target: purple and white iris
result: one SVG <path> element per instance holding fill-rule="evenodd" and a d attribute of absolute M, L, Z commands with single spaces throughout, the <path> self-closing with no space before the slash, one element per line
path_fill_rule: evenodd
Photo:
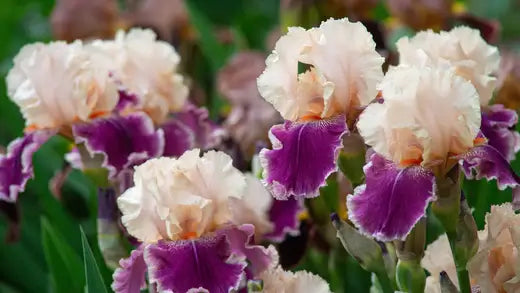
<path fill-rule="evenodd" d="M 0 199 L 14 201 L 32 175 L 32 155 L 51 134 L 59 133 L 77 145 L 67 157 L 75 168 L 107 168 L 110 180 L 120 180 L 120 174 L 131 172 L 131 167 L 153 157 L 164 155 L 179 156 L 186 150 L 196 147 L 207 149 L 216 147 L 223 132 L 209 120 L 207 110 L 186 103 L 188 90 L 181 76 L 176 72 L 179 61 L 179 57 L 171 45 L 157 40 L 153 31 L 136 29 L 126 34 L 120 32 L 114 41 L 97 41 L 84 45 L 79 41 L 69 44 L 64 42 L 38 43 L 25 46 L 15 58 L 13 67 L 8 74 L 7 81 L 9 96 L 19 107 L 26 121 L 25 136 L 14 141 L 6 154 L 0 156 L 0 170 L 11 170 L 0 172 Z"/>
<path fill-rule="evenodd" d="M 339 150 L 342 146 L 341 138 L 348 130 L 347 121 L 354 122 L 361 107 L 366 105 L 377 96 L 375 85 L 383 76 L 382 70 L 383 58 L 375 51 L 375 43 L 366 28 L 359 22 L 351 23 L 347 19 L 335 20 L 331 19 L 322 23 L 320 27 L 307 30 L 299 27 L 290 27 L 288 33 L 279 39 L 273 51 L 266 61 L 266 68 L 257 81 L 259 91 L 263 98 L 274 106 L 285 120 L 284 124 L 272 126 L 269 135 L 274 149 L 261 151 L 261 161 L 264 168 L 264 179 L 275 197 L 279 199 L 313 197 L 319 195 L 319 188 L 325 184 L 325 179 L 333 172 L 337 170 L 336 161 Z M 308 67 L 300 73 L 298 68 L 302 65 Z"/>
<path fill-rule="evenodd" d="M 211 151 L 199 157 L 200 149 L 195 149 L 185 153 L 177 159 L 163 157 L 150 160 L 135 168 L 134 179 L 135 186 L 124 192 L 118 199 L 118 205 L 123 215 L 121 220 L 130 234 L 143 242 L 128 259 L 121 261 L 121 268 L 115 271 L 112 288 L 117 292 L 138 292 L 143 284 L 145 271 L 148 272 L 150 282 L 156 284 L 159 291 L 187 292 L 200 290 L 206 292 L 228 292 L 232 289 L 237 290 L 242 281 L 257 276 L 269 267 L 275 256 L 275 251 L 254 244 L 255 226 L 243 222 L 242 214 L 235 211 L 243 205 L 240 201 L 246 200 L 245 193 L 251 191 L 243 174 L 232 166 L 232 159 L 224 153 Z"/>
<path fill-rule="evenodd" d="M 384 241 L 404 238 L 424 214 L 429 202 L 435 200 L 435 178 L 443 178 L 455 165 L 460 164 L 467 178 L 479 178 L 496 179 L 500 189 L 519 186 L 519 179 L 508 164 L 518 149 L 518 135 L 511 130 L 517 120 L 516 114 L 498 105 L 487 106 L 493 90 L 495 78 L 490 75 L 498 61 L 497 49 L 487 45 L 475 31 L 463 27 L 438 34 L 431 32 L 420 33 L 410 41 L 406 38 L 397 42 L 402 64 L 391 68 L 378 86 L 381 94 L 381 102 L 369 105 L 360 116 L 357 128 L 367 144 L 371 146 L 375 152 L 365 167 L 366 183 L 355 190 L 354 195 L 349 195 L 347 202 L 350 218 L 362 232 Z"/>

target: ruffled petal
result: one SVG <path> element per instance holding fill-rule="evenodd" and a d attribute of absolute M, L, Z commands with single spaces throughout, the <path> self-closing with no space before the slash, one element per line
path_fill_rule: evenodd
<path fill-rule="evenodd" d="M 187 126 L 180 121 L 176 119 L 170 119 L 160 126 L 164 133 L 165 144 L 164 149 L 163 156 L 172 157 L 178 157 L 182 155 L 185 151 L 190 149 L 195 146 L 195 139 L 193 131 Z"/>
<path fill-rule="evenodd" d="M 161 127 L 165 134 L 165 147 L 163 156 L 179 156 L 186 150 L 194 148 L 208 149 L 213 148 L 219 144 L 224 134 L 223 130 L 209 119 L 209 114 L 206 108 L 200 108 L 188 103 L 183 110 L 174 114 L 172 118 L 165 122 Z"/>
<path fill-rule="evenodd" d="M 142 245 L 133 250 L 128 258 L 119 260 L 120 268 L 116 269 L 113 275 L 113 282 L 111 286 L 115 293 L 139 293 L 141 290 L 146 288 L 145 275 L 147 268 L 143 255 L 144 251 L 144 247 Z"/>
<path fill-rule="evenodd" d="M 147 246 L 145 252 L 145 260 L 148 266 L 150 282 L 157 283 L 159 291 L 185 292 L 195 288 L 203 288 L 210 292 L 221 293 L 226 293 L 233 289 L 237 289 L 246 265 L 245 261 L 237 261 L 232 259 L 232 249 L 224 234 L 215 234 L 194 240 L 163 241 Z"/>
<path fill-rule="evenodd" d="M 273 224 L 273 231 L 265 235 L 265 238 L 271 241 L 276 242 L 280 242 L 284 240 L 286 233 L 294 236 L 298 235 L 299 231 L 299 214 L 303 208 L 302 200 L 293 198 L 286 200 L 274 200 L 272 204 L 269 212 L 269 216 L 270 220 Z"/>
<path fill-rule="evenodd" d="M 488 140 L 488 144 L 495 148 L 501 155 L 509 161 L 514 160 L 516 152 L 520 149 L 520 134 L 512 128 L 518 123 L 518 115 L 514 110 L 506 109 L 502 104 L 497 104 L 489 107 L 483 111 L 482 115 L 481 130 L 483 134 Z"/>
<path fill-rule="evenodd" d="M 44 131 L 38 131 L 27 134 L 22 137 L 18 138 L 10 143 L 7 149 L 7 153 L 3 155 L 0 155 L 0 200 L 11 202 L 16 202 L 19 193 L 24 191 L 27 181 L 34 176 L 32 161 L 33 154 L 54 134 L 52 132 Z"/>
<path fill-rule="evenodd" d="M 474 148 L 468 152 L 458 157 L 461 159 L 462 168 L 465 174 L 467 179 L 475 179 L 479 180 L 485 178 L 488 180 L 496 179 L 498 187 L 501 191 L 509 187 L 516 187 L 519 185 L 520 179 L 512 169 L 508 162 L 497 149 L 489 145 L 482 145 Z"/>
<path fill-rule="evenodd" d="M 287 199 L 292 195 L 296 197 L 314 197 L 319 195 L 319 188 L 324 185 L 327 177 L 337 169 L 336 161 L 339 149 L 343 146 L 341 138 L 347 131 L 345 116 L 337 116 L 331 119 L 308 122 L 297 122 L 287 121 L 282 125 L 276 125 L 271 128 L 269 135 L 273 148 L 272 150 L 264 149 L 260 152 L 260 159 L 264 172 L 263 176 L 274 197 L 281 200 Z"/>
<path fill-rule="evenodd" d="M 90 155 L 103 154 L 104 158 L 103 166 L 108 169 L 111 179 L 121 171 L 144 161 L 149 158 L 161 155 L 164 147 L 164 136 L 162 130 L 155 130 L 152 121 L 146 114 L 140 112 L 136 112 L 125 116 L 117 116 L 104 119 L 98 119 L 88 123 L 77 124 L 73 126 L 73 132 L 77 143 L 84 143 Z"/>
<path fill-rule="evenodd" d="M 276 253 L 260 245 L 255 245 L 254 237 L 255 227 L 250 224 L 244 224 L 239 226 L 221 230 L 218 233 L 226 236 L 232 251 L 232 255 L 238 260 L 243 261 L 247 259 L 250 264 L 249 268 L 251 273 L 256 276 L 271 266 L 277 257 Z"/>
<path fill-rule="evenodd" d="M 398 239 L 403 240 L 420 218 L 424 216 L 428 203 L 434 198 L 435 178 L 432 172 L 417 166 L 400 169 L 393 163 L 374 153 L 364 169 L 366 177 L 366 184 L 356 188 L 354 194 L 347 197 L 348 214 L 351 221 L 364 233 L 372 236 L 381 241 L 388 241 Z"/>

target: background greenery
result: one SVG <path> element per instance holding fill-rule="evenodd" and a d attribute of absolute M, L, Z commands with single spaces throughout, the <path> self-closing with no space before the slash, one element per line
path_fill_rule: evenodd
<path fill-rule="evenodd" d="M 111 273 L 104 265 L 97 245 L 96 232 L 97 195 L 92 185 L 80 172 L 73 172 L 66 183 L 61 201 L 57 200 L 49 191 L 49 179 L 63 167 L 63 156 L 70 146 L 64 140 L 57 138 L 47 143 L 36 155 L 34 160 L 36 179 L 28 183 L 26 191 L 18 198 L 21 214 L 21 232 L 19 242 L 8 243 L 2 239 L 8 230 L 8 222 L 4 214 L 0 215 L 0 292 L 81 292 L 85 283 L 85 269 L 89 274 L 88 282 L 89 292 L 103 292 L 103 286 L 108 288 L 111 282 Z M 200 37 L 200 56 L 194 64 L 193 77 L 200 82 L 209 97 L 207 104 L 214 117 L 218 116 L 223 104 L 214 91 L 214 75 L 234 51 L 247 48 L 265 50 L 265 40 L 269 32 L 279 24 L 279 2 L 274 0 L 188 0 L 187 4 L 191 20 Z M 12 63 L 12 58 L 24 44 L 37 41 L 47 41 L 52 38 L 48 18 L 54 5 L 54 0 L 1 0 L 0 5 L 0 74 L 2 78 L 0 85 L 0 145 L 5 146 L 12 140 L 23 133 L 23 121 L 17 107 L 7 99 L 4 78 Z M 370 276 L 359 268 L 355 262 L 344 253 L 325 254 L 316 250 L 308 250 L 300 267 L 314 271 L 329 280 L 333 289 L 338 292 L 368 292 Z M 498 19 L 502 25 L 502 40 L 515 49 L 520 35 L 520 11 L 514 8 L 514 0 L 471 0 L 465 3 L 471 13 L 488 18 Z M 464 187 L 479 228 L 483 228 L 484 217 L 491 204 L 511 201 L 511 190 L 498 191 L 495 182 L 468 182 Z M 216 27 L 230 27 L 236 41 L 226 45 L 219 44 L 212 32 Z M 432 241 L 440 231 L 435 222 L 431 221 L 428 241 Z M 383 5 L 379 5 L 375 17 L 379 20 L 388 17 Z M 520 170 L 520 159 L 514 162 L 515 170 Z M 81 236 L 80 227 L 85 231 L 86 239 Z M 100 268 L 98 273 L 95 260 Z"/>

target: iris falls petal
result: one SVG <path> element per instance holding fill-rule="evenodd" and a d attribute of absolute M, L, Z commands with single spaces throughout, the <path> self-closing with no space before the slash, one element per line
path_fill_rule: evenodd
<path fill-rule="evenodd" d="M 121 171 L 134 165 L 141 163 L 147 159 L 161 155 L 164 147 L 164 136 L 162 130 L 155 130 L 152 120 L 145 114 L 141 112 L 136 112 L 125 116 L 116 116 L 104 119 L 98 119 L 88 123 L 77 124 L 73 126 L 73 132 L 77 143 L 84 143 L 90 155 L 101 154 L 105 155 L 104 165 L 109 171 L 110 176 L 114 177 Z"/>
<path fill-rule="evenodd" d="M 347 128 L 344 116 L 337 116 L 331 119 L 306 122 L 297 122 L 287 121 L 283 124 L 273 126 L 270 131 L 269 136 L 273 146 L 273 150 L 263 149 L 260 154 L 261 162 L 264 169 L 264 179 L 276 199 L 288 199 L 291 195 L 298 198 L 305 197 L 316 197 L 319 193 L 319 188 L 324 185 L 327 177 L 337 169 L 336 161 L 339 149 L 342 145 L 341 137 L 347 132 Z"/>
<path fill-rule="evenodd" d="M 203 288 L 210 292 L 221 293 L 226 293 L 233 289 L 237 289 L 246 265 L 246 261 L 233 261 L 232 257 L 232 249 L 229 242 L 224 234 L 213 234 L 205 237 L 191 240 L 167 241 L 159 241 L 158 243 L 148 245 L 145 251 L 145 259 L 148 266 L 150 282 L 157 282 L 159 291 L 187 292 L 195 288 Z"/>
<path fill-rule="evenodd" d="M 362 232 L 372 236 L 379 240 L 384 241 L 399 239 L 404 239 L 420 218 L 424 216 L 428 204 L 434 196 L 435 179 L 433 173 L 419 166 L 413 166 L 405 168 L 399 168 L 393 163 L 374 153 L 364 169 L 366 176 L 366 184 L 356 188 L 353 195 L 349 195 L 347 199 L 348 214 L 350 219 Z"/>
<path fill-rule="evenodd" d="M 29 133 L 11 142 L 8 147 L 6 154 L 0 154 L 0 200 L 11 202 L 16 201 L 19 193 L 24 191 L 27 181 L 34 176 L 32 161 L 33 154 L 52 136 L 52 133 L 47 131 L 38 131 Z"/>

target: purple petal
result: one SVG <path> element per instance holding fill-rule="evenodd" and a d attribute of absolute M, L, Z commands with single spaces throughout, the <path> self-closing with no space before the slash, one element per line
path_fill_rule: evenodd
<path fill-rule="evenodd" d="M 119 98 L 118 103 L 115 108 L 114 110 L 117 112 L 121 112 L 127 109 L 127 108 L 131 108 L 135 107 L 139 104 L 139 100 L 137 96 L 137 95 L 130 93 L 126 90 L 122 88 L 120 88 L 118 92 L 119 94 Z"/>
<path fill-rule="evenodd" d="M 121 259 L 119 263 L 121 268 L 116 269 L 113 275 L 113 282 L 111 288 L 117 293 L 139 293 L 141 289 L 145 289 L 146 287 L 145 275 L 147 268 L 143 255 L 144 251 L 143 245 L 139 246 L 139 247 L 132 251 L 129 257 L 125 259 Z"/>
<path fill-rule="evenodd" d="M 269 240 L 275 242 L 280 242 L 284 240 L 286 233 L 294 236 L 298 235 L 299 231 L 299 226 L 300 222 L 298 217 L 303 207 L 302 201 L 297 199 L 292 198 L 287 200 L 273 200 L 273 203 L 269 211 L 269 216 L 270 220 L 274 225 L 273 231 L 265 235 L 264 237 Z"/>
<path fill-rule="evenodd" d="M 296 197 L 314 197 L 319 195 L 319 188 L 324 185 L 327 177 L 337 169 L 336 160 L 342 145 L 341 137 L 347 130 L 344 116 L 338 116 L 330 119 L 307 122 L 297 122 L 287 121 L 283 124 L 273 126 L 268 134 L 273 146 L 273 150 L 263 149 L 260 153 L 261 164 L 264 169 L 264 179 L 276 199 L 285 200 L 292 195 Z"/>
<path fill-rule="evenodd" d="M 229 242 L 224 234 L 214 234 L 209 236 L 195 240 L 161 241 L 155 244 L 148 245 L 145 251 L 145 260 L 148 266 L 150 282 L 157 283 L 159 291 L 185 292 L 195 288 L 203 288 L 210 292 L 221 293 L 228 292 L 232 289 L 237 289 L 247 263 L 240 261 L 237 262 L 232 260 L 232 250 Z"/>
<path fill-rule="evenodd" d="M 26 183 L 29 179 L 34 177 L 34 173 L 33 169 L 32 160 L 33 155 L 54 133 L 46 131 L 37 131 L 25 135 L 11 142 L 7 149 L 7 153 L 0 156 L 0 200 L 11 202 L 16 202 L 19 193 L 24 191 Z"/>
<path fill-rule="evenodd" d="M 119 172 L 144 161 L 149 158 L 161 155 L 164 147 L 164 136 L 162 130 L 155 130 L 152 121 L 146 114 L 140 112 L 136 112 L 125 116 L 115 116 L 104 119 L 97 119 L 89 123 L 77 124 L 73 126 L 74 135 L 76 139 L 76 143 L 84 143 L 90 155 L 101 154 L 105 155 L 103 164 L 109 171 L 110 178 L 114 178 Z"/>
<path fill-rule="evenodd" d="M 503 157 L 510 161 L 514 159 L 516 153 L 520 148 L 520 134 L 515 131 L 514 127 L 518 121 L 518 117 L 516 112 L 506 108 L 500 104 L 489 106 L 482 114 L 481 131 L 488 140 L 488 144 L 493 147 L 502 154 Z"/>
<path fill-rule="evenodd" d="M 221 230 L 217 232 L 226 236 L 229 242 L 234 258 L 241 260 L 247 259 L 250 264 L 249 268 L 252 274 L 256 276 L 268 268 L 273 262 L 275 257 L 271 251 L 260 245 L 255 245 L 254 238 L 254 226 L 250 224 L 244 224 L 240 226 Z"/>
<path fill-rule="evenodd" d="M 512 169 L 508 162 L 497 149 L 489 145 L 482 145 L 473 148 L 468 152 L 458 157 L 462 160 L 462 168 L 467 178 L 472 179 L 474 178 L 478 180 L 485 178 L 488 180 L 496 179 L 498 187 L 501 191 L 509 187 L 517 187 L 519 184 L 519 178 Z"/>
<path fill-rule="evenodd" d="M 419 166 L 413 166 L 401 169 L 393 163 L 374 153 L 364 169 L 367 183 L 356 188 L 354 194 L 347 197 L 348 214 L 351 221 L 364 233 L 372 236 L 381 241 L 388 241 L 398 239 L 403 240 L 420 218 L 424 216 L 428 204 L 434 197 L 435 179 L 433 173 Z"/>
<path fill-rule="evenodd" d="M 161 128 L 164 133 L 165 142 L 165 146 L 163 154 L 165 156 L 177 157 L 181 155 L 186 151 L 195 147 L 195 136 L 193 131 L 186 125 L 179 120 L 172 118 L 162 125 Z"/>

